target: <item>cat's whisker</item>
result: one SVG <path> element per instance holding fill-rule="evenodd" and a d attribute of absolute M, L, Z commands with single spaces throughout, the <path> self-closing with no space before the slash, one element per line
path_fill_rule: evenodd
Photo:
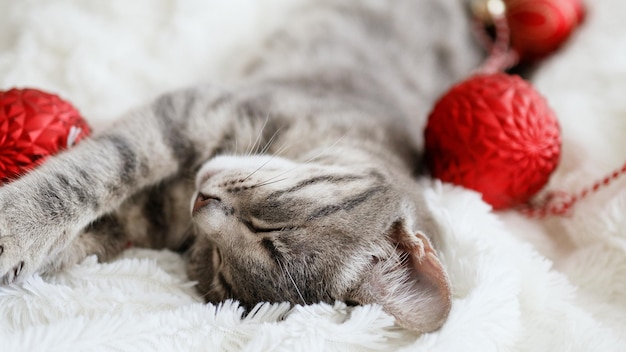
<path fill-rule="evenodd" d="M 249 133 L 248 138 L 248 146 L 247 146 L 243 155 L 245 156 L 249 156 L 251 154 L 252 142 L 252 137 Z"/>
<path fill-rule="evenodd" d="M 282 128 L 283 127 L 279 127 L 274 133 L 266 144 L 260 152 L 259 154 L 263 154 L 267 152 L 274 140 Z"/>
<path fill-rule="evenodd" d="M 304 165 L 298 165 L 294 167 L 271 177 L 265 180 L 260 182 L 261 183 L 267 182 L 275 179 L 288 173 L 292 172 L 297 169 L 302 167 Z M 284 177 L 283 180 L 285 179 Z"/>
<path fill-rule="evenodd" d="M 247 155 L 250 155 L 255 154 L 258 152 L 258 148 L 260 145 L 261 138 L 268 122 L 269 121 L 270 113 L 268 112 L 266 116 L 265 120 L 261 128 L 257 134 L 256 138 L 254 142 L 250 147 L 250 149 L 247 153 Z"/>
<path fill-rule="evenodd" d="M 308 159 L 303 162 L 303 164 L 309 163 L 310 162 L 318 158 L 329 151 L 342 141 L 346 136 L 346 134 L 344 134 L 336 140 L 333 144 L 322 149 L 319 153 Z"/>
<path fill-rule="evenodd" d="M 254 154 L 260 154 L 259 149 L 261 146 L 262 139 L 263 133 L 265 130 L 267 126 L 267 124 L 270 118 L 270 113 L 268 110 L 266 117 L 266 118 L 262 127 L 260 133 L 257 138 L 258 139 L 258 143 L 254 151 Z"/>
<path fill-rule="evenodd" d="M 244 182 L 252 176 L 257 172 L 260 170 L 270 162 L 272 161 L 273 157 L 272 157 L 261 165 L 256 169 L 249 174 L 244 178 L 243 178 L 241 182 Z"/>
<path fill-rule="evenodd" d="M 339 138 L 331 145 L 327 147 L 322 150 L 317 154 L 309 158 L 303 162 L 290 169 L 286 170 L 263 181 L 262 180 L 262 184 L 264 182 L 270 181 L 278 177 L 282 176 L 286 174 L 294 171 L 302 167 L 308 163 L 318 158 L 329 151 L 337 145 L 346 135 L 345 134 Z"/>
<path fill-rule="evenodd" d="M 287 179 L 288 178 L 284 178 L 280 179 L 271 181 L 267 181 L 256 184 L 250 187 L 253 188 L 257 188 L 265 186 L 271 184 L 283 181 Z"/>
<path fill-rule="evenodd" d="M 283 144 L 277 151 L 276 153 L 272 155 L 270 159 L 264 163 L 250 174 L 243 179 L 244 182 L 246 180 L 260 170 L 270 162 L 273 160 L 290 147 L 286 144 Z M 258 185 L 266 182 L 270 180 L 265 180 L 254 186 L 253 187 L 259 186 Z"/>
<path fill-rule="evenodd" d="M 285 142 L 281 147 L 277 149 L 275 153 L 272 154 L 272 157 L 278 157 L 282 154 L 292 146 L 291 144 L 289 145 Z"/>
<path fill-rule="evenodd" d="M 273 156 L 255 170 L 243 179 L 242 182 L 246 181 L 248 179 L 274 159 L 277 155 L 271 155 Z M 261 152 L 261 154 L 263 154 L 272 142 L 275 137 L 279 131 L 281 129 L 279 128 L 274 134 L 266 145 Z"/>
<path fill-rule="evenodd" d="M 327 153 L 335 147 L 340 142 L 346 137 L 346 133 L 344 135 L 340 137 L 332 144 L 331 145 L 324 148 L 319 152 L 313 156 L 301 162 L 302 165 L 307 164 L 316 159 Z"/>
<path fill-rule="evenodd" d="M 288 149 L 288 148 L 285 144 L 278 149 L 276 153 L 272 155 L 270 159 L 264 163 L 251 173 L 247 176 L 244 178 L 242 182 L 246 180 L 260 170 L 269 163 L 277 157 L 279 157 L 281 153 Z M 266 181 L 261 182 L 262 183 Z"/>
<path fill-rule="evenodd" d="M 303 305 L 306 305 L 306 302 L 301 292 L 292 276 L 289 272 L 284 264 L 278 259 L 277 258 L 277 262 L 280 267 L 282 272 L 285 273 L 293 285 L 297 292 L 301 300 Z"/>

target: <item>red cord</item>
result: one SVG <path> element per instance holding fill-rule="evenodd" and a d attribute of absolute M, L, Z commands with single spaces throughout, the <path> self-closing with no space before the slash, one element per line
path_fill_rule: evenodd
<path fill-rule="evenodd" d="M 489 52 L 488 56 L 481 66 L 476 71 L 476 73 L 489 74 L 504 71 L 516 65 L 519 61 L 519 57 L 515 51 L 510 48 L 510 31 L 506 17 L 502 16 L 494 16 L 493 21 L 494 28 L 496 33 L 495 38 L 491 38 L 485 31 L 484 24 L 477 20 L 476 22 L 477 32 L 477 38 Z"/>
<path fill-rule="evenodd" d="M 602 188 L 608 186 L 626 173 L 626 163 L 620 168 L 615 170 L 590 186 L 584 188 L 576 194 L 571 194 L 561 191 L 554 191 L 548 192 L 542 200 L 535 204 L 531 204 L 525 205 L 518 209 L 522 213 L 529 217 L 536 218 L 542 218 L 553 215 L 560 216 L 564 216 L 571 215 L 571 211 L 575 203 L 587 197 L 592 194 L 597 192 Z"/>

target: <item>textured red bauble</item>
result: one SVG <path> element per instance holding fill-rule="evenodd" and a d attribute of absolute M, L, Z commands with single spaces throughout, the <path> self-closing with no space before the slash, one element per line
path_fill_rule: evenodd
<path fill-rule="evenodd" d="M 90 133 L 90 128 L 74 107 L 57 96 L 34 89 L 13 89 L 6 91 L 0 91 L 0 185 L 20 176 L 40 163 L 48 156 L 56 153 L 79 141 Z"/>
<path fill-rule="evenodd" d="M 484 200 L 496 209 L 511 207 L 525 202 L 545 185 L 559 161 L 561 140 L 558 121 L 544 98 L 534 90 L 532 86 L 518 76 L 497 73 L 477 75 L 455 86 L 438 101 L 430 115 L 425 132 L 426 159 L 434 177 L 481 192 Z"/>
<path fill-rule="evenodd" d="M 585 10 L 581 0 L 505 0 L 506 10 L 506 17 L 511 33 L 511 45 L 518 53 L 522 61 L 531 61 L 540 59 L 548 55 L 560 47 L 570 35 L 575 27 L 581 23 L 585 16 Z"/>

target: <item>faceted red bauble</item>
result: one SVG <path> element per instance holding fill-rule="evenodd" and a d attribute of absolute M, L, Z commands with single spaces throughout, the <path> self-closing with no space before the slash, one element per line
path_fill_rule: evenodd
<path fill-rule="evenodd" d="M 426 158 L 433 176 L 443 181 L 457 184 L 481 193 L 484 200 L 496 209 L 511 207 L 525 202 L 545 185 L 559 161 L 561 141 L 559 123 L 543 97 L 536 92 L 529 84 L 517 76 L 496 73 L 489 75 L 476 75 L 454 87 L 438 101 L 429 118 L 425 132 Z"/>
<path fill-rule="evenodd" d="M 0 91 L 0 184 L 7 182 L 19 176 L 43 161 L 48 156 L 56 153 L 80 140 L 91 132 L 89 127 L 75 108 L 55 95 L 32 89 L 12 89 L 8 91 Z"/>
<path fill-rule="evenodd" d="M 518 53 L 523 61 L 531 61 L 543 58 L 557 49 L 570 35 L 575 27 L 583 21 L 585 13 L 584 6 L 580 0 L 505 0 L 506 8 L 506 17 L 511 33 L 511 45 Z"/>

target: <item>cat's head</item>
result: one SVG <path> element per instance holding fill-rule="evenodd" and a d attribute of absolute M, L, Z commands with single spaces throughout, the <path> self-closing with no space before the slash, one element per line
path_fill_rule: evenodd
<path fill-rule="evenodd" d="M 196 182 L 198 192 L 192 203 L 193 219 L 199 234 L 190 252 L 188 270 L 191 278 L 198 281 L 198 289 L 207 302 L 218 302 L 231 298 L 250 308 L 260 302 L 291 302 L 295 304 L 342 301 L 359 304 L 377 303 L 396 318 L 400 325 L 421 332 L 431 331 L 440 327 L 450 310 L 450 286 L 445 272 L 428 238 L 414 227 L 419 227 L 415 206 L 386 173 L 369 165 L 345 167 L 319 163 L 298 163 L 277 157 L 255 156 L 251 157 L 217 157 L 206 163 L 198 174 Z"/>

